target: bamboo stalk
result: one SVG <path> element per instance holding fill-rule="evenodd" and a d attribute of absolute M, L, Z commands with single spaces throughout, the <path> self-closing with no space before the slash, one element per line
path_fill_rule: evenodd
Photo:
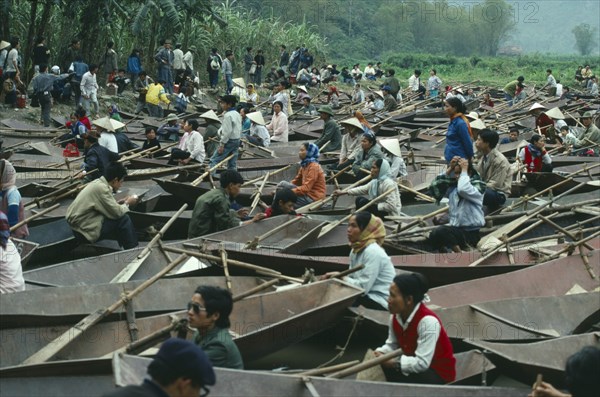
<path fill-rule="evenodd" d="M 347 362 L 325 367 L 308 370 L 294 375 L 299 376 L 318 376 L 337 371 L 345 369 L 356 365 L 360 363 L 359 359 Z"/>
<path fill-rule="evenodd" d="M 293 164 L 289 164 L 284 167 L 278 169 L 267 173 L 268 174 L 268 178 L 266 179 L 270 179 L 271 177 L 287 170 L 293 166 Z M 243 183 L 241 187 L 244 187 L 252 184 L 262 180 L 263 176 L 250 180 Z"/>
<path fill-rule="evenodd" d="M 223 243 L 221 243 L 219 251 L 220 251 L 221 258 L 221 262 L 223 265 L 227 289 L 232 293 L 233 292 L 232 287 L 231 277 L 229 272 L 228 263 L 228 256 Z"/>
<path fill-rule="evenodd" d="M 244 249 L 256 249 L 259 243 L 265 239 L 277 233 L 291 225 L 301 220 L 301 217 L 293 217 L 293 218 L 271 230 L 270 230 L 263 234 L 254 238 L 253 240 L 246 243 Z"/>
<path fill-rule="evenodd" d="M 333 193 L 332 195 L 323 199 L 318 200 L 303 207 L 297 208 L 296 213 L 300 214 L 304 214 L 308 211 L 312 211 L 321 207 L 333 199 Z M 362 179 L 345 188 L 342 192 L 346 193 L 350 189 L 357 186 L 361 185 L 367 182 L 371 179 L 370 174 Z"/>
<path fill-rule="evenodd" d="M 262 192 L 269 177 L 269 173 L 266 173 L 260 186 L 256 192 L 255 191 L 253 200 L 249 213 L 249 214 L 253 214 L 252 213 L 256 208 L 261 198 Z"/>

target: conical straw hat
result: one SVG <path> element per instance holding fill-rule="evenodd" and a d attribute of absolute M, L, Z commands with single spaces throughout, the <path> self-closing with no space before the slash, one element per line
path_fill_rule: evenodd
<path fill-rule="evenodd" d="M 221 121 L 217 115 L 213 110 L 210 110 L 200 115 L 199 117 L 209 120 L 218 121 L 216 122 L 221 122 Z"/>
<path fill-rule="evenodd" d="M 379 141 L 380 145 L 386 149 L 388 151 L 394 155 L 398 157 L 402 157 L 400 146 L 398 139 L 393 138 L 391 139 L 383 139 Z"/>
<path fill-rule="evenodd" d="M 248 114 L 247 113 L 247 117 L 253 122 L 259 125 L 265 125 L 266 123 L 263 117 L 261 112 L 253 112 Z"/>
<path fill-rule="evenodd" d="M 339 123 L 353 126 L 362 130 L 363 128 L 363 126 L 358 119 L 354 117 L 355 118 L 351 118 L 344 120 L 343 120 Z"/>
<path fill-rule="evenodd" d="M 545 112 L 545 114 L 552 118 L 552 119 L 559 120 L 564 120 L 565 118 L 564 114 L 562 113 L 558 107 L 555 107 Z"/>

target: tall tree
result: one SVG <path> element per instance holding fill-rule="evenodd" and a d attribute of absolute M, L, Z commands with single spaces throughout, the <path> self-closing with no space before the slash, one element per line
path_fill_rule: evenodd
<path fill-rule="evenodd" d="M 597 43 L 595 39 L 596 37 L 596 32 L 597 28 L 591 26 L 583 23 L 576 26 L 572 29 L 572 33 L 574 34 L 576 42 L 575 46 L 581 55 L 585 56 L 590 54 L 593 48 Z"/>

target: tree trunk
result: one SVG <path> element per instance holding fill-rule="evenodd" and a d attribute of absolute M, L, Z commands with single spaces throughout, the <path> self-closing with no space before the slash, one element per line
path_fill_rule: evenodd
<path fill-rule="evenodd" d="M 9 1 L 6 5 L 6 13 L 3 6 L 0 6 L 0 35 L 5 41 L 9 41 L 11 36 L 10 35 L 10 16 L 12 9 L 12 5 Z"/>
<path fill-rule="evenodd" d="M 44 2 L 44 6 L 41 19 L 38 25 L 38 30 L 36 35 L 39 37 L 45 37 L 45 31 L 51 16 L 53 2 L 51 0 L 47 0 Z M 48 39 L 46 36 L 46 40 L 48 41 Z M 54 53 L 55 57 L 56 59 L 56 53 L 55 55 Z"/>
<path fill-rule="evenodd" d="M 25 79 L 22 79 L 24 83 L 28 82 L 33 73 L 32 68 L 31 71 L 29 65 L 34 46 L 35 46 L 35 24 L 37 13 L 38 0 L 32 0 L 31 6 L 29 27 L 28 28 L 27 39 L 24 46 L 23 55 L 23 61 L 22 66 Z"/>

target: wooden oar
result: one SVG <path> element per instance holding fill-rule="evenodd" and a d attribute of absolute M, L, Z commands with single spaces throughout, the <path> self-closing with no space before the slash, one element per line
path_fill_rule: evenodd
<path fill-rule="evenodd" d="M 303 280 L 287 276 L 277 271 L 267 268 L 235 260 L 228 259 L 228 264 L 255 271 L 266 276 L 279 278 L 291 282 L 302 284 Z M 165 246 L 165 251 L 176 253 L 183 254 L 201 259 L 213 261 L 221 263 L 223 258 L 217 256 L 203 253 L 196 251 L 187 250 L 174 247 L 169 247 Z"/>
<path fill-rule="evenodd" d="M 20 227 L 32 221 L 33 220 L 38 218 L 54 210 L 60 206 L 60 203 L 58 203 L 37 213 L 19 222 L 10 228 L 11 233 L 18 229 Z"/>
<path fill-rule="evenodd" d="M 418 197 L 426 201 L 433 203 L 435 203 L 435 199 L 427 195 L 409 187 L 404 185 L 400 183 L 398 183 L 399 188 L 402 190 L 413 193 L 414 194 Z"/>
<path fill-rule="evenodd" d="M 269 237 L 277 233 L 291 225 L 301 220 L 301 217 L 293 217 L 293 218 L 280 225 L 273 229 L 268 231 L 260 236 L 256 236 L 253 240 L 247 242 L 243 249 L 250 249 L 254 250 L 257 249 L 259 243 Z"/>
<path fill-rule="evenodd" d="M 320 232 L 318 237 L 320 238 L 328 233 L 335 228 L 335 227 L 348 220 L 354 214 L 349 214 L 343 218 L 331 224 L 324 226 Z M 392 188 L 371 200 L 366 204 L 362 207 L 356 210 L 357 213 L 366 209 L 373 204 L 378 202 L 394 191 L 395 191 L 395 188 Z"/>
<path fill-rule="evenodd" d="M 166 232 L 179 216 L 184 212 L 188 205 L 184 203 L 182 206 L 168 221 L 153 238 L 147 246 L 138 254 L 136 258 L 124 267 L 122 271 L 111 280 L 110 283 L 116 283 L 129 281 L 129 280 L 150 254 L 152 249 L 164 235 Z"/>
<path fill-rule="evenodd" d="M 266 173 L 268 174 L 268 178 L 266 179 L 269 179 L 273 176 L 285 171 L 292 167 L 295 164 L 288 164 L 288 165 L 273 171 Z M 254 179 L 247 181 L 242 184 L 242 188 L 252 184 L 262 180 L 264 176 L 261 176 Z"/>
<path fill-rule="evenodd" d="M 131 300 L 140 293 L 157 281 L 174 268 L 184 261 L 188 257 L 185 255 L 180 255 L 177 259 L 169 264 L 159 272 L 149 279 L 108 307 L 104 309 L 100 309 L 84 318 L 74 326 L 66 331 L 58 337 L 51 341 L 43 348 L 26 359 L 22 365 L 29 365 L 42 363 L 49 360 L 82 334 L 90 328 Z"/>
<path fill-rule="evenodd" d="M 330 378 L 343 378 L 380 364 L 391 359 L 399 356 L 403 354 L 403 350 L 401 348 L 382 355 L 371 360 L 366 361 L 351 367 L 334 373 L 326 376 Z"/>
<path fill-rule="evenodd" d="M 29 141 L 23 141 L 12 145 L 6 146 L 2 149 L 5 151 L 9 149 L 11 149 L 28 144 L 31 142 Z"/>
<path fill-rule="evenodd" d="M 274 152 L 271 150 L 262 146 L 257 145 L 251 142 L 246 139 L 240 139 L 246 144 L 247 144 L 252 147 L 256 148 L 269 154 L 271 156 L 269 157 L 275 158 Z"/>
<path fill-rule="evenodd" d="M 447 212 L 450 207 L 446 206 L 441 208 L 423 216 L 416 219 L 404 226 L 400 226 L 398 229 L 398 233 L 389 235 L 385 238 L 397 237 L 396 236 L 401 234 L 400 231 L 404 232 L 414 227 L 415 226 L 420 224 L 426 220 L 440 214 Z"/>
<path fill-rule="evenodd" d="M 318 200 L 305 206 L 301 207 L 296 210 L 296 213 L 300 214 L 304 214 L 308 212 L 313 211 L 321 207 L 326 204 L 334 198 L 333 194 L 323 199 Z M 370 175 L 367 176 L 342 190 L 345 194 L 349 189 L 361 185 L 367 182 L 371 179 Z"/>
<path fill-rule="evenodd" d="M 212 167 L 210 168 L 200 176 L 190 183 L 192 186 L 196 186 L 200 184 L 206 176 L 210 174 L 217 169 L 223 164 L 228 161 L 236 155 L 237 154 L 233 153 L 216 164 Z"/>
<path fill-rule="evenodd" d="M 254 194 L 253 202 L 249 211 L 249 216 L 255 210 L 261 198 L 262 192 L 268 179 L 270 173 L 266 173 L 260 186 L 258 189 Z"/>

